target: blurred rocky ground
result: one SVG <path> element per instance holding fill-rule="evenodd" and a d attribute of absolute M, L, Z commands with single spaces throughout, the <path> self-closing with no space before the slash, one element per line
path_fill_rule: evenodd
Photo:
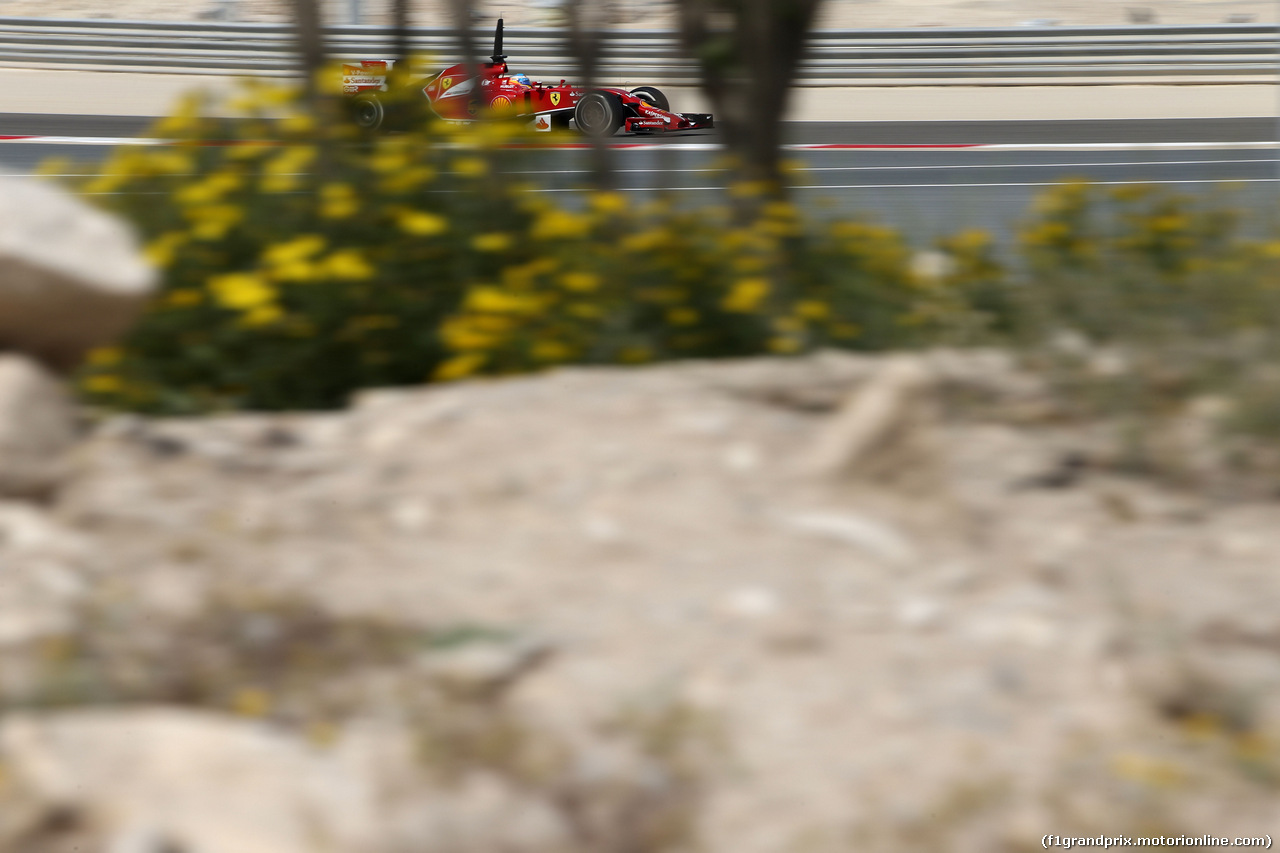
<path fill-rule="evenodd" d="M 1104 423 L 1081 421 L 1051 387 L 1003 351 L 947 351 L 877 356 L 824 352 L 800 358 L 557 371 L 543 376 L 361 393 L 347 411 L 175 419 L 93 418 L 75 408 L 58 378 L 80 351 L 111 336 L 152 285 L 127 234 L 54 193 L 22 195 L 29 216 L 0 223 L 0 751 L 0 851 L 7 853 L 304 853 L 653 851 L 1032 850 L 1043 834 L 1260 834 L 1278 825 L 1280 641 L 1280 507 L 1266 489 L 1236 489 L 1194 411 L 1159 428 L 1171 467 L 1137 474 L 1125 466 L 1125 437 Z M 98 234 L 93 266 L 57 262 L 75 234 Z M 43 298 L 64 300 L 61 317 L 99 317 L 104 323 L 51 323 Z M 33 228 L 41 209 L 58 209 L 64 228 Z"/>

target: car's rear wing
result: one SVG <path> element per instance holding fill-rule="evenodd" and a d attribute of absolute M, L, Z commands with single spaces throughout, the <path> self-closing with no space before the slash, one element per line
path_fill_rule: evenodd
<path fill-rule="evenodd" d="M 396 60 L 343 60 L 342 92 L 349 95 L 364 92 L 387 92 L 387 78 Z"/>

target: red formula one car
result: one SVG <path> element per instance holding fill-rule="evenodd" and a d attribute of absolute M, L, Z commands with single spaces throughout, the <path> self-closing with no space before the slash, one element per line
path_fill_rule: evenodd
<path fill-rule="evenodd" d="M 462 121 L 509 117 L 529 119 L 534 129 L 572 128 L 591 136 L 611 136 L 620 129 L 628 133 L 650 133 L 712 128 L 712 115 L 672 113 L 666 96 L 655 87 L 581 89 L 562 80 L 553 84 L 531 81 L 523 74 L 511 74 L 502 52 L 503 24 L 500 18 L 495 33 L 494 50 L 489 62 L 474 65 L 475 77 L 466 63 L 457 64 L 412 85 L 415 91 L 426 97 L 434 113 L 447 120 Z M 378 94 L 387 90 L 386 78 L 393 63 L 384 59 L 344 64 L 344 92 L 353 96 L 356 122 L 365 129 L 377 129 L 385 121 L 386 106 Z"/>

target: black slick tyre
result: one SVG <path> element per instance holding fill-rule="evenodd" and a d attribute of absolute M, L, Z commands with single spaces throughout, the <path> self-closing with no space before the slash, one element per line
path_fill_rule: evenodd
<path fill-rule="evenodd" d="M 587 93 L 580 98 L 575 107 L 574 117 L 578 130 L 587 136 L 604 137 L 612 135 L 622 126 L 625 116 L 620 98 L 612 93 L 600 91 L 593 91 Z"/>
<path fill-rule="evenodd" d="M 385 105 L 375 94 L 365 93 L 352 98 L 352 113 L 355 124 L 363 130 L 373 131 L 382 127 L 386 117 Z"/>
<path fill-rule="evenodd" d="M 655 87 L 646 85 L 629 90 L 631 94 L 644 101 L 650 105 L 666 111 L 670 111 L 670 104 L 668 99 L 664 93 Z"/>

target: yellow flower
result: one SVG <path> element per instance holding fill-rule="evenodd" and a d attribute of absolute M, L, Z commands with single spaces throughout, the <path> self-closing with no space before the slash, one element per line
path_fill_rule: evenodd
<path fill-rule="evenodd" d="M 306 738 L 312 744 L 319 747 L 328 747 L 335 743 L 339 734 L 339 729 L 332 723 L 325 721 L 311 721 L 306 728 Z"/>
<path fill-rule="evenodd" d="M 445 218 L 435 214 L 413 210 L 403 210 L 396 216 L 397 226 L 403 231 L 414 236 L 432 236 L 440 234 L 448 230 L 449 224 Z"/>
<path fill-rule="evenodd" d="M 163 303 L 166 307 L 175 308 L 180 308 L 189 307 L 201 303 L 204 299 L 203 295 L 200 291 L 189 288 L 172 290 L 165 295 Z"/>
<path fill-rule="evenodd" d="M 249 717 L 263 717 L 269 713 L 271 705 L 270 698 L 266 692 L 257 688 L 242 688 L 235 693 L 232 702 L 232 707 L 235 713 Z"/>
<path fill-rule="evenodd" d="M 732 312 L 747 313 L 754 311 L 769 293 L 769 282 L 763 278 L 746 278 L 737 281 L 728 295 L 722 300 L 721 304 L 724 309 Z"/>
<path fill-rule="evenodd" d="M 774 337 L 769 340 L 768 346 L 771 351 L 779 353 L 792 353 L 798 351 L 802 346 L 800 341 L 791 337 Z"/>
<path fill-rule="evenodd" d="M 82 190 L 84 194 L 92 195 L 113 193 L 126 183 L 128 177 L 118 172 L 110 172 L 95 178 L 84 185 Z"/>
<path fill-rule="evenodd" d="M 796 303 L 795 310 L 796 315 L 802 318 L 812 320 L 820 320 L 825 319 L 830 316 L 830 306 L 820 300 L 810 300 L 803 300 Z"/>
<path fill-rule="evenodd" d="M 499 343 L 501 334 L 505 329 L 508 321 L 503 317 L 490 316 L 488 317 L 462 317 L 446 320 L 441 327 L 441 337 L 449 348 L 460 351 L 489 349 Z M 483 319 L 491 322 L 482 323 Z"/>
<path fill-rule="evenodd" d="M 312 133 L 315 129 L 315 122 L 309 115 L 303 114 L 296 114 L 285 117 L 279 121 L 279 126 L 286 134 L 303 135 Z"/>
<path fill-rule="evenodd" d="M 457 355 L 438 366 L 432 378 L 438 381 L 447 381 L 459 379 L 473 374 L 483 366 L 487 359 L 487 354 L 473 352 Z"/>
<path fill-rule="evenodd" d="M 600 306 L 591 303 L 579 302 L 571 304 L 568 308 L 569 313 L 574 316 L 583 319 L 589 320 L 596 319 L 602 316 L 604 312 Z"/>
<path fill-rule="evenodd" d="M 190 154 L 179 150 L 170 149 L 158 150 L 145 150 L 139 153 L 140 161 L 136 170 L 137 174 L 153 175 L 157 174 L 172 175 L 182 175 L 192 172 L 195 168 L 194 160 Z"/>
<path fill-rule="evenodd" d="M 305 172 L 317 155 L 316 149 L 312 146 L 291 146 L 283 149 L 280 154 L 266 161 L 263 165 L 264 177 L 262 181 L 262 189 L 267 192 L 287 192 L 296 188 L 299 184 L 298 176 Z"/>
<path fill-rule="evenodd" d="M 291 174 L 310 165 L 318 155 L 315 146 L 301 145 L 292 145 L 283 148 L 277 156 L 263 164 L 263 171 L 268 174 L 276 175 Z"/>
<path fill-rule="evenodd" d="M 601 283 L 600 277 L 596 274 L 584 272 L 570 272 L 560 276 L 560 283 L 567 289 L 579 292 L 590 292 L 596 290 Z"/>
<path fill-rule="evenodd" d="M 433 180 L 435 176 L 435 171 L 429 167 L 419 166 L 399 170 L 388 175 L 380 181 L 379 187 L 383 192 L 392 193 L 400 193 L 415 189 Z"/>
<path fill-rule="evenodd" d="M 454 160 L 452 167 L 454 172 L 461 176 L 471 178 L 480 177 L 484 175 L 488 172 L 488 165 L 483 159 L 476 157 L 465 157 Z"/>
<path fill-rule="evenodd" d="M 106 394 L 119 392 L 123 389 L 124 384 L 120 377 L 112 374 L 98 374 L 87 377 L 83 382 L 83 387 L 91 393 Z"/>
<path fill-rule="evenodd" d="M 510 247 L 512 240 L 508 234 L 501 232 L 492 232 L 476 235 L 471 242 L 472 247 L 478 252 L 501 252 Z"/>
<path fill-rule="evenodd" d="M 274 303 L 277 292 L 259 276 L 247 273 L 232 273 L 213 277 L 209 280 L 208 285 L 218 303 L 223 307 L 239 310 L 247 311 Z"/>
<path fill-rule="evenodd" d="M 89 366 L 98 367 L 102 367 L 115 365 L 122 361 L 123 357 L 123 351 L 117 347 L 99 347 L 90 351 L 87 356 L 86 362 Z"/>
<path fill-rule="evenodd" d="M 1151 787 L 1168 788 L 1180 786 L 1186 781 L 1186 773 L 1181 767 L 1171 761 L 1153 758 L 1133 753 L 1127 753 L 1116 757 L 1113 763 L 1113 772 L 1121 778 Z"/>
<path fill-rule="evenodd" d="M 175 193 L 175 198 L 179 204 L 187 205 L 210 204 L 221 200 L 223 196 L 240 188 L 243 184 L 243 178 L 238 174 L 227 172 L 213 174 L 202 180 L 182 188 Z"/>
<path fill-rule="evenodd" d="M 590 231 L 592 222 L 587 216 L 556 209 L 552 209 L 545 212 L 534 224 L 531 230 L 531 236 L 535 239 L 551 239 L 574 238 L 582 237 Z"/>
<path fill-rule="evenodd" d="M 652 360 L 653 354 L 649 348 L 641 346 L 630 346 L 620 350 L 617 355 L 619 361 L 623 363 L 635 364 L 642 363 Z"/>
<path fill-rule="evenodd" d="M 666 313 L 666 318 L 668 322 L 674 325 L 691 325 L 697 323 L 700 318 L 699 312 L 693 309 L 684 307 L 670 308 Z"/>
<path fill-rule="evenodd" d="M 775 318 L 772 324 L 775 329 L 780 332 L 795 332 L 802 331 L 804 327 L 804 322 L 800 318 L 783 316 Z"/>
<path fill-rule="evenodd" d="M 544 340 L 536 343 L 532 348 L 531 353 L 534 358 L 540 361 L 565 361 L 572 357 L 573 351 L 570 347 L 561 342 L 552 340 Z"/>
<path fill-rule="evenodd" d="M 273 324 L 284 316 L 283 310 L 277 305 L 273 303 L 253 308 L 240 317 L 240 324 L 247 327 L 256 327 Z"/>
<path fill-rule="evenodd" d="M 856 324 L 847 322 L 834 322 L 829 328 L 830 334 L 836 338 L 845 339 L 852 339 L 858 337 L 862 332 L 861 327 Z"/>
<path fill-rule="evenodd" d="M 177 249 L 187 242 L 189 236 L 182 232 L 170 232 L 154 240 L 145 247 L 144 253 L 148 260 L 154 265 L 162 268 L 167 267 L 173 262 Z"/>
<path fill-rule="evenodd" d="M 666 244 L 669 240 L 669 235 L 663 230 L 658 227 L 627 236 L 622 241 L 621 246 L 625 251 L 639 253 L 650 251 Z"/>
<path fill-rule="evenodd" d="M 273 245 L 267 248 L 262 255 L 265 263 L 271 266 L 282 266 L 311 259 L 325 249 L 327 245 L 327 239 L 321 235 L 307 234 L 295 238 L 286 242 Z"/>
<path fill-rule="evenodd" d="M 361 280 L 373 277 L 376 271 L 374 267 L 365 259 L 361 251 L 357 249 L 346 249 L 334 253 L 324 260 L 321 266 L 324 272 L 330 276 L 338 279 Z"/>
<path fill-rule="evenodd" d="M 606 191 L 594 193 L 590 198 L 590 205 L 592 209 L 600 213 L 607 214 L 617 213 L 625 209 L 627 205 L 625 197 L 619 192 Z"/>
<path fill-rule="evenodd" d="M 228 230 L 241 222 L 244 216 L 244 209 L 227 203 L 189 208 L 183 213 L 194 225 L 192 232 L 198 239 L 219 239 Z"/>
<path fill-rule="evenodd" d="M 733 183 L 728 187 L 731 197 L 744 199 L 757 197 L 764 194 L 769 188 L 769 183 L 762 181 L 742 181 Z"/>
<path fill-rule="evenodd" d="M 382 143 L 369 161 L 370 167 L 376 172 L 384 174 L 392 174 L 402 171 L 408 167 L 410 163 L 408 153 L 403 146 L 386 143 Z"/>
<path fill-rule="evenodd" d="M 538 301 L 531 296 L 514 294 L 492 287 L 475 287 L 466 295 L 466 308 L 477 312 L 500 313 L 521 313 L 533 311 L 538 307 Z"/>
<path fill-rule="evenodd" d="M 270 269 L 270 276 L 281 281 L 311 281 L 321 277 L 323 273 L 319 266 L 312 259 L 327 247 L 327 239 L 320 235 L 309 234 L 300 236 L 286 242 L 270 246 L 263 252 L 263 261 Z"/>
<path fill-rule="evenodd" d="M 794 219 L 798 217 L 799 213 L 798 209 L 790 202 L 782 201 L 776 201 L 765 204 L 761 211 L 764 216 L 779 219 Z"/>
<path fill-rule="evenodd" d="M 341 219 L 348 218 L 356 213 L 359 208 L 359 201 L 354 190 L 350 185 L 341 183 L 333 183 L 324 185 L 320 192 L 321 201 L 320 212 L 322 217 L 332 219 Z"/>

